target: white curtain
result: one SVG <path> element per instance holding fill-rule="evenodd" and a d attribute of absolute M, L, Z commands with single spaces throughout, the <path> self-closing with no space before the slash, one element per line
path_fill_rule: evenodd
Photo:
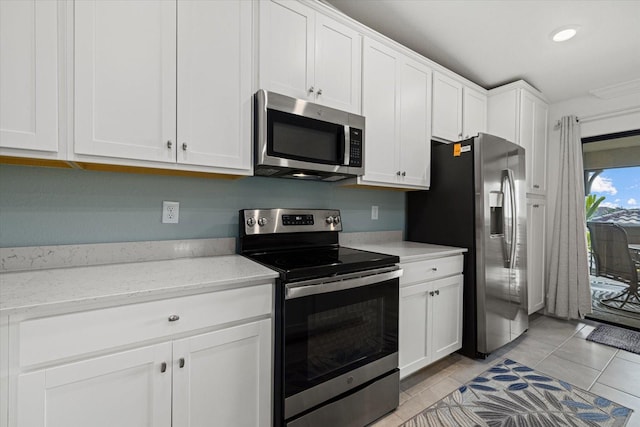
<path fill-rule="evenodd" d="M 583 176 L 583 165 L 579 124 L 575 116 L 566 116 L 561 119 L 559 170 L 557 185 L 556 207 L 554 215 L 548 281 L 547 303 L 546 312 L 559 317 L 577 319 L 591 313 L 591 293 L 587 260 L 585 205 L 585 198 Z"/>

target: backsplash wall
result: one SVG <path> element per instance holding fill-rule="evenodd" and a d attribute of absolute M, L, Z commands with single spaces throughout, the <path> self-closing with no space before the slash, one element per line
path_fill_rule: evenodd
<path fill-rule="evenodd" d="M 238 210 L 244 208 L 265 207 L 336 208 L 341 210 L 344 232 L 404 230 L 405 195 L 397 191 L 342 188 L 330 183 L 306 182 L 284 179 L 249 177 L 237 180 L 227 180 L 102 172 L 4 165 L 0 165 L 0 247 L 9 247 L 203 238 L 238 237 Z M 179 224 L 161 224 L 162 200 L 180 201 Z M 371 220 L 371 205 L 379 205 L 379 220 Z"/>

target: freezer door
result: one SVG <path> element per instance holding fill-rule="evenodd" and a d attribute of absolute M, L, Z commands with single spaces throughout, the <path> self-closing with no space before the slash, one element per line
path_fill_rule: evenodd
<path fill-rule="evenodd" d="M 526 276 L 520 268 L 525 259 L 521 241 L 525 223 L 520 217 L 527 210 L 520 203 L 521 176 L 524 177 L 524 157 L 520 157 L 521 148 L 503 139 L 480 133 L 475 145 L 476 228 L 477 292 L 477 352 L 487 354 L 504 345 L 522 333 L 526 328 L 526 308 L 523 319 L 521 307 L 526 307 L 526 286 L 522 286 L 521 282 Z"/>
<path fill-rule="evenodd" d="M 527 250 L 526 221 L 526 189 L 525 166 L 525 149 L 514 144 L 508 155 L 508 169 L 513 172 L 512 177 L 514 190 L 513 207 L 513 215 L 515 219 L 515 226 L 510 267 L 510 301 L 516 312 L 516 316 L 511 320 L 510 331 L 512 340 L 518 337 L 528 329 L 527 274 L 526 256 Z"/>

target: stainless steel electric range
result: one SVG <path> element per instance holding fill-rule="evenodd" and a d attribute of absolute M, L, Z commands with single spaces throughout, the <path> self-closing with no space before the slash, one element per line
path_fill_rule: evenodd
<path fill-rule="evenodd" d="M 339 210 L 283 209 L 247 209 L 240 211 L 239 253 L 279 272 L 275 290 L 274 343 L 274 427 L 324 426 L 362 427 L 396 408 L 399 402 L 398 324 L 399 278 L 402 272 L 397 265 L 399 257 L 338 246 L 338 233 L 343 229 Z"/>

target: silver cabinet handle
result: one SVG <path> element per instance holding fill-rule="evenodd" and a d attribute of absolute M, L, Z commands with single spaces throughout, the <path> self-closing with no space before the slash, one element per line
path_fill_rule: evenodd
<path fill-rule="evenodd" d="M 538 189 L 540 188 L 540 186 L 536 184 L 532 186 L 535 188 Z"/>
<path fill-rule="evenodd" d="M 182 146 L 183 151 L 186 151 L 187 149 L 187 143 L 183 143 Z"/>
<path fill-rule="evenodd" d="M 434 296 L 435 292 L 434 291 L 430 291 L 429 294 L 430 296 Z"/>
<path fill-rule="evenodd" d="M 398 176 L 402 175 L 401 174 L 401 171 L 397 171 L 396 174 Z"/>
<path fill-rule="evenodd" d="M 315 90 L 313 86 L 311 86 L 308 90 L 309 93 L 314 93 Z"/>
<path fill-rule="evenodd" d="M 437 295 L 439 295 L 440 291 L 439 293 L 439 290 L 436 290 L 435 293 Z"/>
<path fill-rule="evenodd" d="M 185 364 L 185 360 L 184 358 L 180 358 L 179 361 L 179 368 L 184 368 Z"/>
<path fill-rule="evenodd" d="M 168 321 L 170 322 L 174 322 L 179 320 L 181 318 L 177 315 L 171 315 L 168 317 Z"/>
<path fill-rule="evenodd" d="M 457 137 L 462 138 L 462 134 L 463 136 L 462 132 L 457 135 L 459 136 Z"/>
<path fill-rule="evenodd" d="M 533 208 L 537 208 L 540 206 L 538 204 L 534 204 L 533 207 Z"/>
<path fill-rule="evenodd" d="M 403 177 L 406 176 L 406 171 L 403 171 L 402 174 Z"/>
<path fill-rule="evenodd" d="M 170 149 L 172 148 L 172 142 L 173 141 L 169 140 L 167 142 L 167 148 Z"/>
<path fill-rule="evenodd" d="M 434 271 L 434 272 L 438 270 L 437 267 L 432 267 L 431 270 Z"/>
<path fill-rule="evenodd" d="M 318 96 L 322 95 L 322 89 L 319 89 L 317 93 Z"/>
<path fill-rule="evenodd" d="M 161 368 L 160 369 L 161 373 L 167 372 L 166 371 L 167 367 L 167 363 L 166 362 L 162 362 L 161 364 Z"/>

